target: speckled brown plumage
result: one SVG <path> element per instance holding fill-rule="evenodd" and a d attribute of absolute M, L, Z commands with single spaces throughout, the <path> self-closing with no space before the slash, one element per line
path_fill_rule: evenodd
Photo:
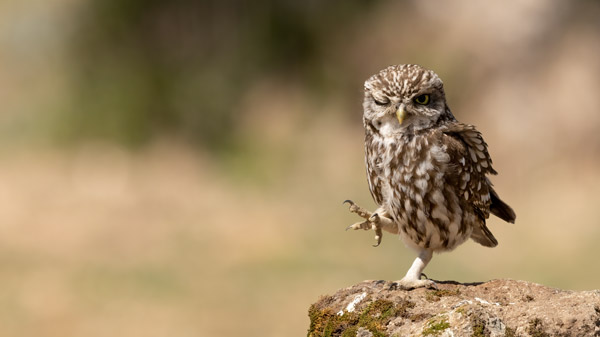
<path fill-rule="evenodd" d="M 405 243 L 419 252 L 419 256 L 401 283 L 407 288 L 430 285 L 429 280 L 419 280 L 422 270 L 431 258 L 432 252 L 450 251 L 470 238 L 485 246 L 494 247 L 498 242 L 485 224 L 490 212 L 509 222 L 515 222 L 515 212 L 500 200 L 487 176 L 496 174 L 485 142 L 474 126 L 458 122 L 447 106 L 442 82 L 435 73 L 416 65 L 400 65 L 386 68 L 365 82 L 364 111 L 363 120 L 365 131 L 365 158 L 370 191 L 379 208 L 361 223 L 354 224 L 351 228 L 385 230 L 392 233 L 398 233 Z"/>

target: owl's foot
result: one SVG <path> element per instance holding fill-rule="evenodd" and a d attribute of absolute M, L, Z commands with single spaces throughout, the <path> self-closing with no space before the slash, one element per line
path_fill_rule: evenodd
<path fill-rule="evenodd" d="M 374 222 L 370 220 L 364 220 L 366 221 L 356 223 L 347 227 L 346 230 L 352 229 L 355 230 L 361 229 L 366 230 L 374 230 L 376 234 L 375 236 L 376 244 L 372 246 L 376 247 L 379 246 L 382 240 L 382 231 L 381 226 L 377 223 L 379 222 Z M 375 217 L 378 214 L 374 214 Z"/>
<path fill-rule="evenodd" d="M 404 290 L 409 290 L 417 288 L 436 288 L 436 285 L 434 281 L 429 279 L 421 279 L 422 276 L 424 276 L 423 271 L 432 258 L 433 251 L 428 249 L 421 249 L 418 256 L 413 263 L 411 267 L 406 274 L 402 279 L 393 283 L 392 288 Z"/>
<path fill-rule="evenodd" d="M 352 200 L 347 200 L 343 202 L 350 204 L 349 212 L 355 213 L 367 220 L 360 222 L 356 223 L 347 227 L 346 230 L 352 229 L 355 230 L 361 229 L 366 230 L 374 230 L 376 235 L 375 236 L 376 244 L 372 246 L 376 247 L 380 245 L 382 238 L 382 229 L 385 225 L 390 226 L 391 220 L 387 218 L 379 216 L 379 213 L 372 213 L 355 204 Z"/>
<path fill-rule="evenodd" d="M 406 277 L 398 281 L 392 283 L 391 289 L 394 290 L 398 289 L 401 290 L 410 290 L 418 288 L 423 288 L 436 289 L 436 284 L 433 280 L 427 279 L 414 279 Z"/>

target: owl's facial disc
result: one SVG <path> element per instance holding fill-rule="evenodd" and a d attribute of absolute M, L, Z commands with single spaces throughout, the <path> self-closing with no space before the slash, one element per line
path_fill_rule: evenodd
<path fill-rule="evenodd" d="M 397 119 L 394 115 L 390 114 L 385 114 L 377 118 L 372 121 L 372 124 L 379 133 L 381 135 L 384 137 L 391 137 L 399 132 L 399 123 Z"/>
<path fill-rule="evenodd" d="M 373 128 L 382 136 L 386 138 L 391 137 L 393 138 L 402 133 L 402 122 L 408 117 L 404 103 L 400 103 L 394 98 L 387 98 L 387 103 L 384 107 L 377 103 L 373 106 L 374 110 L 372 114 L 368 114 L 368 118 Z"/>
<path fill-rule="evenodd" d="M 416 105 L 410 100 L 399 101 L 391 97 L 390 102 L 384 108 L 370 116 L 371 124 L 378 132 L 382 137 L 395 137 L 408 131 L 410 132 L 429 127 L 437 120 L 437 110 L 425 110 L 424 104 Z"/>

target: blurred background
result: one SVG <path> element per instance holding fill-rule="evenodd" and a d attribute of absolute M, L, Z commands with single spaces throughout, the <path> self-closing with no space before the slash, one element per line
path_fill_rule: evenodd
<path fill-rule="evenodd" d="M 0 336 L 15 336 L 304 336 L 308 327 L 307 309 L 319 296 L 367 279 L 397 280 L 403 276 L 415 256 L 396 237 L 386 234 L 380 247 L 374 249 L 372 232 L 344 232 L 344 228 L 359 219 L 340 203 L 347 198 L 373 209 L 363 169 L 362 82 L 389 64 L 416 63 L 435 70 L 444 81 L 449 104 L 458 120 L 476 125 L 485 136 L 499 175 L 492 178 L 498 192 L 518 212 L 515 226 L 491 218 L 489 225 L 501 244 L 493 250 L 468 242 L 449 254 L 436 255 L 426 272 L 431 278 L 470 282 L 501 278 L 520 279 L 573 290 L 600 289 L 600 244 L 600 5 L 597 1 L 517 0 L 499 2 L 445 1 L 281 1 L 31 0 L 1 0 L 0 15 Z"/>

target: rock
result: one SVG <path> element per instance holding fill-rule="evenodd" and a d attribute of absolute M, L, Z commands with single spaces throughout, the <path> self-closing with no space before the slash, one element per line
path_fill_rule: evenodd
<path fill-rule="evenodd" d="M 600 336 L 600 290 L 590 291 L 565 291 L 523 281 L 505 280 L 493 280 L 485 283 L 462 284 L 450 281 L 437 283 L 437 289 L 418 289 L 407 291 L 395 289 L 393 282 L 379 281 L 365 281 L 331 295 L 323 296 L 309 308 L 310 324 L 308 337 L 327 336 L 361 337 L 398 336 L 469 336 L 482 337 L 509 336 L 530 336 L 534 337 L 557 336 Z"/>

